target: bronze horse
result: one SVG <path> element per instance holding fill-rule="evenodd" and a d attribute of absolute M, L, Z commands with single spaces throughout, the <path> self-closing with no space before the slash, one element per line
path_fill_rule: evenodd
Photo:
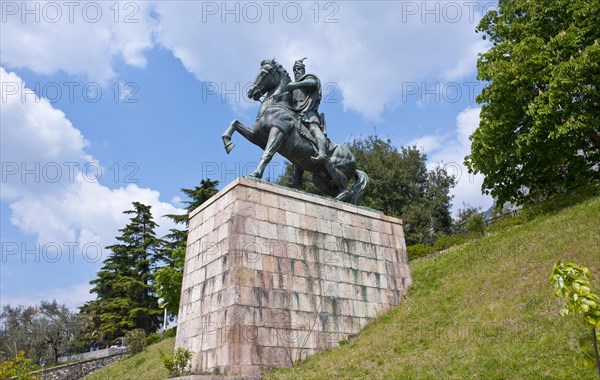
<path fill-rule="evenodd" d="M 286 89 L 291 80 L 286 70 L 273 59 L 261 62 L 260 70 L 253 84 L 248 91 L 248 97 L 257 101 L 266 94 L 259 109 L 257 119 L 251 129 L 237 120 L 232 121 L 229 127 L 222 136 L 226 151 L 230 153 L 234 146 L 231 140 L 233 133 L 237 131 L 248 140 L 264 150 L 260 161 L 255 170 L 247 177 L 261 179 L 263 172 L 275 153 L 278 152 L 296 166 L 312 173 L 312 182 L 320 191 L 339 200 L 356 204 L 363 198 L 369 184 L 369 179 L 365 172 L 356 169 L 355 157 L 346 145 L 328 142 L 327 151 L 328 159 L 323 163 L 315 163 L 310 158 L 316 154 L 314 139 L 301 121 L 301 116 L 292 109 L 292 94 Z M 351 188 L 348 181 L 354 177 L 354 183 Z"/>

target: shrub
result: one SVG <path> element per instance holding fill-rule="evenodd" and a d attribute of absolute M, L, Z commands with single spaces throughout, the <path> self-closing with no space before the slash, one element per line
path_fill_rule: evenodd
<path fill-rule="evenodd" d="M 162 359 L 164 367 L 168 370 L 171 377 L 180 376 L 184 375 L 189 374 L 191 365 L 190 361 L 191 359 L 191 353 L 189 350 L 179 347 L 174 353 L 172 357 L 166 356 L 159 348 L 159 353 Z"/>
<path fill-rule="evenodd" d="M 467 220 L 465 224 L 465 228 L 468 233 L 475 233 L 479 234 L 483 236 L 485 232 L 485 222 L 484 218 L 482 214 L 477 213 L 470 216 Z"/>
<path fill-rule="evenodd" d="M 145 338 L 145 346 L 147 346 L 160 342 L 162 339 L 160 335 L 161 334 L 153 333 L 152 333 Z"/>
<path fill-rule="evenodd" d="M 145 339 L 146 335 L 143 329 L 133 329 L 135 330 L 128 331 L 125 335 L 125 340 L 127 348 L 128 353 L 132 355 L 137 353 L 142 352 L 145 346 Z"/>
<path fill-rule="evenodd" d="M 30 374 L 31 368 L 31 359 L 25 358 L 25 353 L 20 350 L 14 359 L 0 363 L 0 379 L 5 379 L 28 380 L 33 380 L 36 378 Z"/>
<path fill-rule="evenodd" d="M 434 253 L 435 253 L 435 251 L 433 247 L 429 245 L 419 244 L 418 244 L 407 247 L 407 251 L 408 259 L 410 260 L 414 260 L 421 257 Z"/>
<path fill-rule="evenodd" d="M 435 243 L 433 247 L 435 251 L 441 251 L 453 246 L 461 244 L 465 242 L 465 237 L 461 235 L 442 235 L 437 238 Z"/>
<path fill-rule="evenodd" d="M 177 326 L 175 326 L 165 331 L 164 336 L 165 339 L 173 337 L 175 337 L 177 332 Z"/>
<path fill-rule="evenodd" d="M 523 213 L 520 213 L 513 216 L 508 216 L 505 218 L 494 221 L 487 227 L 488 232 L 497 232 L 516 226 L 523 224 L 528 221 L 525 217 Z"/>
<path fill-rule="evenodd" d="M 600 375 L 600 356 L 597 350 L 597 343 L 596 328 L 600 328 L 600 296 L 591 291 L 590 276 L 590 272 L 586 267 L 569 262 L 564 262 L 560 261 L 554 266 L 550 280 L 554 285 L 555 295 L 566 300 L 560 311 L 560 315 L 565 316 L 579 314 L 583 314 L 583 319 L 587 326 L 591 328 L 591 342 L 595 352 L 595 361 L 597 366 L 599 377 Z M 585 350 L 585 341 L 589 339 L 584 335 L 580 340 L 581 363 L 585 365 L 588 361 L 592 366 L 594 362 L 594 357 Z"/>

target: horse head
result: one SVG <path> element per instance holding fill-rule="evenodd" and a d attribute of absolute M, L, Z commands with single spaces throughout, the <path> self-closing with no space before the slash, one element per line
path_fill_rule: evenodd
<path fill-rule="evenodd" d="M 249 89 L 247 94 L 249 98 L 257 101 L 266 93 L 271 90 L 276 88 L 281 82 L 281 81 L 287 79 L 288 84 L 290 80 L 289 76 L 284 68 L 273 59 L 269 60 L 263 60 L 259 71 L 253 84 Z"/>

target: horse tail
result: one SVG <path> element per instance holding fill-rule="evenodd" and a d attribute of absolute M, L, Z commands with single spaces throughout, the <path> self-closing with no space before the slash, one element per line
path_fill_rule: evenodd
<path fill-rule="evenodd" d="M 367 192 L 370 182 L 368 175 L 364 172 L 360 170 L 356 170 L 354 177 L 353 194 L 351 202 L 353 204 L 358 204 Z"/>

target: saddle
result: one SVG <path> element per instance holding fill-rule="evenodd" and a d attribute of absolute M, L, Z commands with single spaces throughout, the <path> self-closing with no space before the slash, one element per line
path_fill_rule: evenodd
<path fill-rule="evenodd" d="M 296 120 L 296 128 L 301 136 L 310 141 L 316 148 L 316 142 L 314 138 L 310 132 L 308 126 L 303 117 L 298 117 Z M 323 134 L 327 137 L 327 131 L 325 117 L 324 112 L 319 114 L 320 123 L 322 130 Z"/>

